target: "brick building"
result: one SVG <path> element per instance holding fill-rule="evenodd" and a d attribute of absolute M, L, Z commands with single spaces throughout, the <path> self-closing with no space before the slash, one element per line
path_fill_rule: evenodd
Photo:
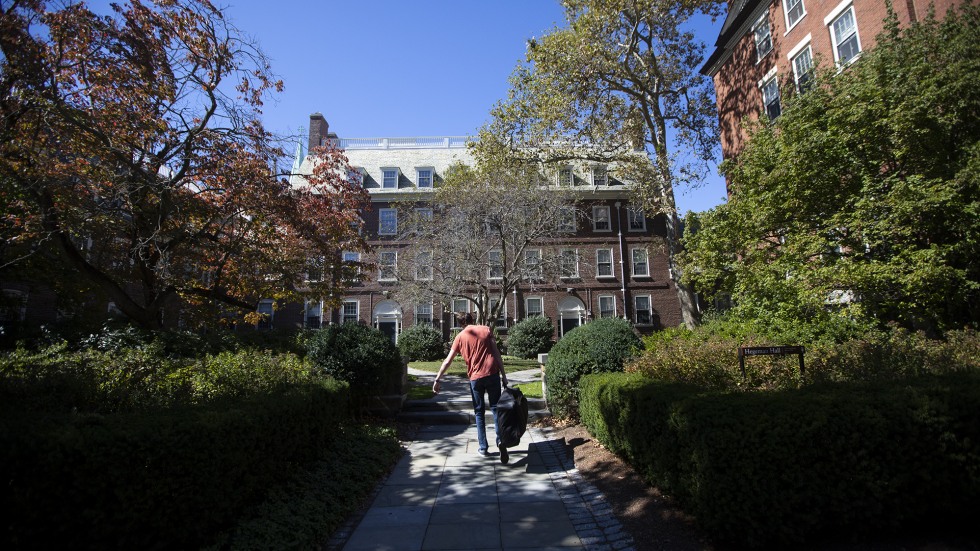
<path fill-rule="evenodd" d="M 843 67 L 859 59 L 862 52 L 874 46 L 876 37 L 882 32 L 887 14 L 886 1 L 880 0 L 729 0 L 729 12 L 720 32 L 713 52 L 701 69 L 701 73 L 713 78 L 717 99 L 723 157 L 728 160 L 740 152 L 746 138 L 741 121 L 761 117 L 777 118 L 781 110 L 781 97 L 791 92 L 786 87 L 805 88 L 817 64 L 832 64 Z M 900 24 L 905 25 L 924 18 L 932 8 L 940 18 L 952 7 L 962 4 L 962 0 L 893 0 L 892 5 Z"/>
<path fill-rule="evenodd" d="M 647 217 L 629 204 L 629 184 L 618 181 L 614 169 L 604 170 L 571 165 L 558 176 L 576 192 L 576 208 L 584 213 L 561 246 L 574 249 L 583 268 L 576 276 L 548 288 L 521 285 L 507 297 L 498 326 L 502 331 L 530 315 L 546 315 L 556 324 L 556 339 L 576 326 L 598 317 L 620 317 L 630 320 L 642 334 L 681 323 L 676 289 L 671 281 L 663 242 L 665 222 L 662 216 Z M 327 323 L 361 322 L 378 328 L 395 338 L 403 329 L 421 323 L 434 325 L 446 338 L 470 307 L 465 299 L 449 303 L 401 304 L 395 300 L 383 266 L 397 261 L 398 247 L 391 228 L 398 223 L 396 201 L 424 201 L 441 182 L 446 170 L 455 163 L 475 165 L 462 137 L 390 138 L 341 138 L 331 133 L 322 115 L 311 115 L 308 149 L 334 140 L 361 174 L 363 185 L 370 195 L 371 207 L 364 215 L 364 230 L 372 251 L 366 259 L 353 252 L 344 253 L 344 260 L 362 261 L 380 268 L 345 291 L 340 308 L 329 308 L 317 300 L 303 305 L 286 305 L 272 313 L 272 327 L 318 327 Z M 296 166 L 302 174 L 310 169 L 300 159 L 305 156 L 300 148 Z M 271 313 L 271 301 L 262 301 L 260 311 Z"/>

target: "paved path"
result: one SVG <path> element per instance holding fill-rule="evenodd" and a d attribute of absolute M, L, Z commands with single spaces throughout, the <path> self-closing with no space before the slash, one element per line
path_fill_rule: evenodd
<path fill-rule="evenodd" d="M 529 428 L 518 447 L 511 448 L 509 465 L 502 465 L 493 446 L 489 457 L 479 456 L 475 425 L 433 425 L 421 427 L 413 442 L 407 444 L 407 452 L 377 491 L 372 505 L 353 527 L 339 531 L 328 544 L 329 549 L 386 551 L 407 550 L 529 550 L 542 549 L 633 550 L 633 540 L 622 528 L 602 494 L 582 478 L 572 463 L 566 443 L 547 428 Z M 441 398 L 458 400 L 468 384 L 446 384 Z M 534 373 L 515 373 L 509 376 L 512 381 L 533 380 Z M 419 379 L 432 378 L 433 374 L 419 374 Z"/>

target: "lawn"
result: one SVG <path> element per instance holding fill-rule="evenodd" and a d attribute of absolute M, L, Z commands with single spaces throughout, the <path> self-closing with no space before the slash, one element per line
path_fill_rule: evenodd
<path fill-rule="evenodd" d="M 507 356 L 502 356 L 505 372 L 521 371 L 531 369 L 538 369 L 539 365 L 536 359 L 524 359 Z M 409 367 L 433 373 L 437 373 L 441 365 L 441 361 L 424 362 L 419 361 L 409 363 Z M 466 377 L 466 369 L 465 364 L 462 359 L 457 357 L 451 364 L 445 374 Z"/>

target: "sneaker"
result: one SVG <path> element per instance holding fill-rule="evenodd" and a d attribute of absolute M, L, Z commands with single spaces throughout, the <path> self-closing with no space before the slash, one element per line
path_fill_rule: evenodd
<path fill-rule="evenodd" d="M 500 451 L 500 460 L 502 464 L 508 464 L 509 460 L 509 454 L 506 448 L 501 446 Z"/>
<path fill-rule="evenodd" d="M 488 457 L 489 455 L 489 454 L 488 450 L 484 449 L 480 449 L 478 452 L 480 456 Z"/>

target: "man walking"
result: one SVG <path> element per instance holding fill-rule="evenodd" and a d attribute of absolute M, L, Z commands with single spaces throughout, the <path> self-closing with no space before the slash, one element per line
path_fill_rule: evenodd
<path fill-rule="evenodd" d="M 501 394 L 501 384 L 508 385 L 500 353 L 497 347 L 490 327 L 470 324 L 470 318 L 463 322 L 464 327 L 454 340 L 450 351 L 436 376 L 432 389 L 435 394 L 439 392 L 440 380 L 457 354 L 462 355 L 466 365 L 476 420 L 479 448 L 479 453 L 484 456 L 488 456 L 488 445 L 484 415 L 488 401 L 493 415 L 497 446 L 500 450 L 501 463 L 507 464 L 509 457 L 505 447 L 500 447 L 500 438 L 497 417 L 497 404 Z"/>

